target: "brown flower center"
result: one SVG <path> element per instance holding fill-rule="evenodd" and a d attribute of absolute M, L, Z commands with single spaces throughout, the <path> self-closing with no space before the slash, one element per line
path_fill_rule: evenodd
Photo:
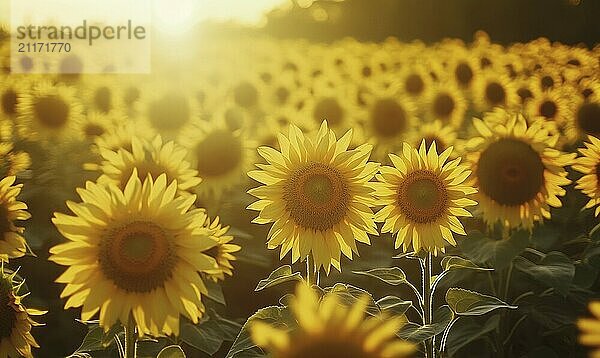
<path fill-rule="evenodd" d="M 423 80 L 420 75 L 416 74 L 410 74 L 405 80 L 405 89 L 409 94 L 414 96 L 418 95 L 422 93 L 425 87 L 425 84 Z"/>
<path fill-rule="evenodd" d="M 327 120 L 328 124 L 333 127 L 340 125 L 343 121 L 344 117 L 344 111 L 343 109 L 335 98 L 324 98 L 317 102 L 314 108 L 313 115 L 314 120 L 318 123 L 320 123 L 324 120 Z"/>
<path fill-rule="evenodd" d="M 344 336 L 337 337 L 335 332 L 328 333 L 329 336 L 309 337 L 296 340 L 289 350 L 275 356 L 274 358 L 305 358 L 309 357 L 314 358 L 380 358 L 382 353 L 377 351 L 367 352 L 362 346 L 362 337 Z"/>
<path fill-rule="evenodd" d="M 529 99 L 533 98 L 533 93 L 527 88 L 520 88 L 517 90 L 517 94 L 520 98 L 522 103 L 526 102 Z"/>
<path fill-rule="evenodd" d="M 12 89 L 7 89 L 2 95 L 0 102 L 3 113 L 10 116 L 16 114 L 16 109 L 18 102 L 18 96 L 16 92 Z"/>
<path fill-rule="evenodd" d="M 580 129 L 586 133 L 592 135 L 596 136 L 600 135 L 600 105 L 597 103 L 584 103 L 579 109 L 577 113 L 577 123 Z"/>
<path fill-rule="evenodd" d="M 95 91 L 94 96 L 94 105 L 100 112 L 105 113 L 109 113 L 112 108 L 112 94 L 110 88 L 105 86 L 102 86 Z"/>
<path fill-rule="evenodd" d="M 462 62 L 457 65 L 454 72 L 457 81 L 460 85 L 464 87 L 468 87 L 470 84 L 473 78 L 474 74 L 472 69 L 468 63 Z"/>
<path fill-rule="evenodd" d="M 554 79 L 550 76 L 546 75 L 541 78 L 540 83 L 543 90 L 546 90 L 554 86 Z"/>
<path fill-rule="evenodd" d="M 177 261 L 175 247 L 167 232 L 159 226 L 151 222 L 141 221 L 136 221 L 108 231 L 100 242 L 98 259 L 103 274 L 119 288 L 129 292 L 146 293 L 163 286 L 165 281 L 170 278 Z"/>
<path fill-rule="evenodd" d="M 184 125 L 190 121 L 191 110 L 187 98 L 180 94 L 170 93 L 155 101 L 150 103 L 148 110 L 149 121 L 154 128 L 159 131 L 175 131 L 181 129 Z"/>
<path fill-rule="evenodd" d="M 455 103 L 453 97 L 446 93 L 441 93 L 436 96 L 433 105 L 434 109 L 434 113 L 439 117 L 444 118 L 448 118 L 453 112 L 455 107 Z"/>
<path fill-rule="evenodd" d="M 103 135 L 105 132 L 105 128 L 100 125 L 92 123 L 90 123 L 85 126 L 84 131 L 86 137 L 89 138 L 94 138 Z"/>
<path fill-rule="evenodd" d="M 241 138 L 234 136 L 231 132 L 224 130 L 216 130 L 211 133 L 198 144 L 195 150 L 197 161 L 197 169 L 201 177 L 217 177 L 228 173 L 239 165 L 242 160 L 242 154 L 243 150 Z"/>
<path fill-rule="evenodd" d="M 386 138 L 394 137 L 405 131 L 407 127 L 407 114 L 403 107 L 399 103 L 389 97 L 388 99 L 379 99 L 374 105 L 371 111 L 371 119 L 374 131 L 377 136 Z"/>
<path fill-rule="evenodd" d="M 69 105 L 62 99 L 57 96 L 52 95 L 50 96 L 41 97 L 35 100 L 33 107 L 33 111 L 36 118 L 40 124 L 47 128 L 54 129 L 58 129 L 63 127 L 67 123 L 70 111 Z"/>
<path fill-rule="evenodd" d="M 541 115 L 547 119 L 553 119 L 557 113 L 558 112 L 558 108 L 555 102 L 551 100 L 545 100 L 540 106 L 539 111 Z"/>
<path fill-rule="evenodd" d="M 397 202 L 403 214 L 411 221 L 417 223 L 430 223 L 434 222 L 444 215 L 448 207 L 449 200 L 446 185 L 438 175 L 428 170 L 417 170 L 407 175 L 398 187 L 397 196 Z"/>
<path fill-rule="evenodd" d="M 296 170 L 284 184 L 283 191 L 283 198 L 286 205 L 286 209 L 290 214 L 291 218 L 301 227 L 308 229 L 323 231 L 330 229 L 343 220 L 346 215 L 351 199 L 349 183 L 338 169 L 326 164 L 313 162 L 306 165 Z"/>
<path fill-rule="evenodd" d="M 505 138 L 497 141 L 488 146 L 481 154 L 476 172 L 480 189 L 483 193 L 501 205 L 512 206 L 521 205 L 535 198 L 542 189 L 544 182 L 544 172 L 545 168 L 539 154 L 528 144 L 520 140 L 511 138 Z"/>
<path fill-rule="evenodd" d="M 242 82 L 235 87 L 233 91 L 234 100 L 236 104 L 243 108 L 252 108 L 258 103 L 259 93 L 255 86 L 248 82 Z"/>
<path fill-rule="evenodd" d="M 500 83 L 494 82 L 490 82 L 492 83 L 488 83 L 485 89 L 485 96 L 486 100 L 490 105 L 495 106 L 505 104 L 506 94 L 504 87 Z"/>

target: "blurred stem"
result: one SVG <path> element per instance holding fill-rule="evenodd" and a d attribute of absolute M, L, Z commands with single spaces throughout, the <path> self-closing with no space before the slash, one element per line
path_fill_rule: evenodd
<path fill-rule="evenodd" d="M 310 286 L 317 285 L 318 285 L 318 283 L 314 262 L 314 260 L 310 254 L 309 254 L 306 259 L 306 280 Z"/>
<path fill-rule="evenodd" d="M 132 315 L 130 314 L 127 324 L 125 327 L 125 341 L 124 346 L 125 354 L 125 358 L 136 358 L 136 347 L 137 335 L 135 331 L 135 322 Z"/>
<path fill-rule="evenodd" d="M 511 279 L 514 266 L 512 260 L 511 263 L 509 265 L 505 280 L 503 292 L 503 300 L 506 301 L 508 297 L 508 294 L 510 285 L 510 281 Z"/>
<path fill-rule="evenodd" d="M 432 305 L 433 301 L 432 292 L 432 284 L 431 280 L 432 276 L 432 254 L 428 253 L 425 259 L 424 269 L 423 284 L 423 296 L 424 318 L 424 325 L 428 325 L 432 324 L 433 318 L 433 314 Z M 435 337 L 432 337 L 425 342 L 426 350 L 426 358 L 435 358 Z"/>

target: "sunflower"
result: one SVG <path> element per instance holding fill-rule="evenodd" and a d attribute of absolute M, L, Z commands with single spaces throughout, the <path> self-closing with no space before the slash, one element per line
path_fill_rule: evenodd
<path fill-rule="evenodd" d="M 518 104 L 520 100 L 512 82 L 507 76 L 490 70 L 481 73 L 474 85 L 474 101 L 477 109 L 482 112 L 497 107 L 511 108 Z"/>
<path fill-rule="evenodd" d="M 476 199 L 479 203 L 485 222 L 491 226 L 500 221 L 505 227 L 512 228 L 522 226 L 531 230 L 535 222 L 550 218 L 550 207 L 562 207 L 559 197 L 567 192 L 561 187 L 570 184 L 565 168 L 574 158 L 575 154 L 566 154 L 554 149 L 558 136 L 549 136 L 549 129 L 544 121 L 540 120 L 528 125 L 522 115 L 506 112 L 506 123 L 500 124 L 474 118 L 473 123 L 479 135 L 467 141 L 468 159 L 475 174 L 473 178 L 478 191 Z"/>
<path fill-rule="evenodd" d="M 454 148 L 450 147 L 438 155 L 435 140 L 427 150 L 424 140 L 418 150 L 407 143 L 404 144 L 401 157 L 391 154 L 389 155 L 394 167 L 382 166 L 377 177 L 378 181 L 377 190 L 378 203 L 385 206 L 376 213 L 376 221 L 383 222 L 382 232 L 391 232 L 396 235 L 395 248 L 402 246 L 405 252 L 412 243 L 415 252 L 419 252 L 421 248 L 437 255 L 438 251 L 445 252 L 445 240 L 452 245 L 456 244 L 452 232 L 463 235 L 467 235 L 458 217 L 471 215 L 464 207 L 476 205 L 468 196 L 476 192 L 474 188 L 465 184 L 465 180 L 471 173 L 467 166 L 460 164 L 460 158 L 446 162 Z"/>
<path fill-rule="evenodd" d="M 28 170 L 31 164 L 31 159 L 28 153 L 26 152 L 14 150 L 14 145 L 13 140 L 14 132 L 13 128 L 14 126 L 13 122 L 7 119 L 0 119 L 0 178 L 16 175 L 22 175 Z"/>
<path fill-rule="evenodd" d="M 241 246 L 231 243 L 235 237 L 227 234 L 230 226 L 223 227 L 219 222 L 219 217 L 217 217 L 211 222 L 210 218 L 207 217 L 203 227 L 210 229 L 212 238 L 217 239 L 218 243 L 217 245 L 207 251 L 206 254 L 214 258 L 218 265 L 218 269 L 212 271 L 207 271 L 207 274 L 213 281 L 224 280 L 225 275 L 233 276 L 233 268 L 231 261 L 237 260 L 233 254 L 241 250 Z"/>
<path fill-rule="evenodd" d="M 228 190 L 243 183 L 247 179 L 246 172 L 252 168 L 255 147 L 254 142 L 248 139 L 244 130 L 230 131 L 223 121 L 217 121 L 218 117 L 209 122 L 205 122 L 202 127 L 190 133 L 182 144 L 188 149 L 188 156 L 193 168 L 198 171 L 199 175 L 202 179 L 202 184 L 196 187 L 195 192 L 202 198 L 210 197 L 218 198 Z"/>
<path fill-rule="evenodd" d="M 528 103 L 530 101 L 534 98 L 534 94 L 538 92 L 534 87 L 534 86 L 529 78 L 524 79 L 516 80 L 516 84 L 515 86 L 516 90 L 516 94 L 519 96 L 519 100 L 521 107 L 525 107 Z"/>
<path fill-rule="evenodd" d="M 75 97 L 74 88 L 59 84 L 53 84 L 49 82 L 41 81 L 34 85 L 31 91 L 23 95 L 17 106 L 17 129 L 19 136 L 28 140 L 39 141 L 54 139 L 58 140 L 66 138 L 71 138 L 74 134 L 73 130 L 81 120 L 82 116 L 82 108 Z"/>
<path fill-rule="evenodd" d="M 449 84 L 444 85 L 438 85 L 431 91 L 427 100 L 428 112 L 431 119 L 443 121 L 444 124 L 451 125 L 456 128 L 460 127 L 464 120 L 467 103 L 462 94 L 457 88 Z"/>
<path fill-rule="evenodd" d="M 577 182 L 575 188 L 580 190 L 591 199 L 589 201 L 584 208 L 591 208 L 600 204 L 600 140 L 593 136 L 589 136 L 584 148 L 580 148 L 579 151 L 582 156 L 577 158 L 572 168 L 583 174 L 583 175 Z M 595 211 L 595 216 L 600 215 L 600 206 L 598 206 Z"/>
<path fill-rule="evenodd" d="M 435 141 L 437 149 L 440 153 L 441 152 L 452 146 L 456 146 L 457 142 L 457 130 L 453 127 L 448 125 L 444 125 L 441 121 L 437 120 L 436 121 L 425 123 L 411 131 L 407 136 L 406 142 L 417 149 L 424 139 L 427 149 Z M 456 157 L 456 149 L 451 153 L 451 158 Z"/>
<path fill-rule="evenodd" d="M 14 80 L 9 77 L 0 81 L 0 118 L 5 117 L 5 118 L 14 119 L 17 114 L 17 106 L 20 100 L 20 98 L 26 91 L 28 85 L 25 79 Z"/>
<path fill-rule="evenodd" d="M 415 126 L 417 120 L 416 115 L 417 108 L 411 100 L 402 96 L 398 96 L 398 91 L 392 87 L 387 89 L 371 89 L 368 95 L 366 112 L 363 116 L 362 123 L 366 138 L 374 147 L 374 157 L 378 160 L 385 160 L 388 153 L 393 152 L 397 150 L 409 131 Z"/>
<path fill-rule="evenodd" d="M 320 83 L 309 97 L 302 111 L 299 115 L 311 119 L 312 128 L 316 131 L 324 120 L 326 120 L 330 128 L 336 132 L 336 135 L 341 135 L 354 126 L 355 121 L 353 117 L 357 110 L 351 107 L 347 98 L 350 98 L 352 92 L 349 86 L 345 86 L 341 84 L 336 84 L 333 88 Z"/>
<path fill-rule="evenodd" d="M 156 135 L 160 135 L 167 140 L 178 140 L 194 129 L 197 122 L 199 112 L 194 98 L 178 90 L 172 90 L 146 99 L 144 104 L 142 105 L 144 114 L 144 119 L 143 123 L 147 126 L 147 130 L 150 131 Z"/>
<path fill-rule="evenodd" d="M 147 127 L 136 122 L 118 122 L 111 126 L 109 126 L 105 132 L 99 136 L 94 137 L 94 144 L 98 151 L 105 150 L 117 151 L 122 148 L 132 153 L 132 142 L 134 137 L 136 137 L 142 141 L 149 141 L 153 136 L 152 132 Z"/>
<path fill-rule="evenodd" d="M 536 86 L 538 90 L 545 91 L 555 88 L 559 88 L 562 83 L 562 79 L 559 70 L 553 67 L 546 65 L 541 69 L 539 73 L 535 74 L 532 79 L 532 83 Z"/>
<path fill-rule="evenodd" d="M 201 180 L 198 176 L 198 172 L 191 168 L 191 164 L 184 159 L 188 156 L 187 150 L 172 141 L 163 144 L 162 138 L 158 135 L 149 143 L 134 137 L 132 139 L 132 152 L 122 148 L 115 151 L 101 149 L 100 154 L 104 159 L 99 168 L 103 174 L 98 179 L 98 183 L 104 184 L 113 183 L 123 190 L 135 169 L 141 180 L 149 175 L 153 178 L 158 178 L 161 174 L 165 174 L 168 182 L 176 181 L 180 192 L 189 190 L 200 184 Z"/>
<path fill-rule="evenodd" d="M 468 52 L 465 52 L 451 57 L 451 61 L 448 67 L 448 72 L 450 73 L 451 79 L 455 82 L 457 86 L 463 90 L 471 90 L 480 73 L 479 67 L 474 58 L 471 57 Z"/>
<path fill-rule="evenodd" d="M 110 80 L 110 77 L 100 77 L 100 78 L 84 82 L 84 88 L 85 88 L 83 96 L 85 98 L 86 106 L 91 111 L 97 112 L 101 114 L 107 115 L 115 111 L 121 111 L 122 103 L 120 100 L 123 96 L 120 86 L 116 85 L 117 81 Z"/>
<path fill-rule="evenodd" d="M 415 345 L 407 341 L 401 340 L 396 337 L 397 331 L 405 325 L 407 319 L 403 316 L 389 317 L 377 316 L 365 317 L 367 298 L 363 297 L 350 306 L 344 305 L 336 295 L 332 293 L 326 294 L 321 301 L 314 290 L 304 283 L 300 283 L 297 287 L 295 296 L 291 299 L 290 306 L 298 326 L 292 330 L 275 327 L 268 323 L 261 321 L 254 321 L 250 326 L 250 332 L 252 339 L 258 346 L 267 350 L 270 355 L 275 358 L 345 358 L 349 357 L 364 358 L 397 358 L 412 357 L 416 349 Z"/>
<path fill-rule="evenodd" d="M 589 357 L 596 358 L 600 357 L 600 301 L 595 301 L 590 303 L 588 307 L 593 316 L 592 318 L 581 318 L 577 321 L 577 325 L 580 331 L 579 339 L 579 343 L 583 345 L 589 346 L 593 351 Z"/>
<path fill-rule="evenodd" d="M 31 327 L 42 325 L 33 320 L 30 316 L 40 316 L 47 312 L 34 309 L 27 308 L 22 304 L 22 300 L 27 294 L 19 296 L 19 292 L 24 282 L 23 280 L 19 281 L 16 276 L 16 272 L 11 273 L 7 273 L 2 264 L 0 268 L 0 316 L 2 320 L 0 324 L 0 357 L 10 357 L 15 358 L 20 357 L 33 358 L 31 347 L 40 348 L 31 333 Z"/>
<path fill-rule="evenodd" d="M 562 94 L 559 90 L 548 90 L 538 94 L 527 103 L 527 112 L 529 120 L 534 120 L 538 118 L 553 122 L 558 126 L 563 126 L 568 119 L 573 115 L 571 106 L 569 102 Z"/>
<path fill-rule="evenodd" d="M 248 192 L 259 199 L 247 208 L 261 212 L 253 222 L 261 224 L 274 223 L 268 234 L 268 246 L 271 250 L 281 245 L 281 259 L 291 250 L 293 263 L 312 254 L 317 271 L 322 266 L 328 274 L 332 265 L 340 271 L 340 253 L 351 259 L 353 253 L 357 252 L 356 240 L 370 245 L 368 234 L 378 235 L 371 207 L 375 205 L 372 185 L 367 182 L 375 175 L 379 165 L 368 161 L 372 146 L 365 144 L 353 150 L 348 150 L 353 131 L 349 131 L 337 141 L 334 131 L 330 130 L 324 120 L 315 138 L 308 138 L 295 126 L 290 126 L 288 137 L 279 135 L 280 151 L 267 147 L 260 147 L 258 152 L 269 164 L 257 164 L 260 170 L 249 171 L 248 175 L 263 185 Z"/>
<path fill-rule="evenodd" d="M 10 258 L 22 257 L 27 253 L 28 247 L 23 236 L 24 228 L 17 226 L 17 220 L 28 220 L 31 216 L 27 211 L 27 204 L 17 200 L 17 196 L 19 195 L 23 185 L 21 184 L 13 185 L 16 179 L 14 175 L 0 179 L 0 211 L 1 215 L 0 220 L 1 222 L 2 240 L 0 240 L 0 255 L 6 255 Z"/>
<path fill-rule="evenodd" d="M 400 90 L 404 96 L 411 97 L 416 102 L 422 102 L 426 97 L 427 99 L 431 84 L 431 78 L 426 69 L 421 66 L 411 66 L 399 74 Z"/>
<path fill-rule="evenodd" d="M 202 227 L 205 219 L 204 211 L 193 207 L 194 195 L 177 196 L 177 181 L 168 184 L 166 175 L 162 174 L 155 181 L 148 176 L 142 184 L 135 170 L 123 191 L 114 185 L 104 186 L 90 182 L 78 190 L 82 203 L 66 202 L 75 215 L 55 213 L 52 221 L 60 232 L 69 242 L 52 247 L 50 261 L 69 267 L 55 282 L 67 284 L 60 297 L 69 297 L 65 305 L 65 309 L 82 306 L 81 320 L 88 321 L 99 311 L 100 325 L 107 331 L 118 321 L 125 325 L 131 316 L 135 322 L 139 335 L 150 334 L 154 336 L 175 334 L 179 333 L 179 316 L 184 315 L 197 324 L 205 309 L 201 301 L 201 295 L 207 295 L 207 289 L 198 272 L 217 270 L 217 262 L 205 253 L 219 243 L 210 236 L 210 230 Z"/>
<path fill-rule="evenodd" d="M 574 142 L 583 138 L 589 135 L 600 138 L 600 93 L 591 95 L 586 100 L 580 100 L 574 109 L 574 115 L 570 117 L 565 126 L 565 133 L 571 142 Z"/>
<path fill-rule="evenodd" d="M 262 97 L 260 96 L 264 95 L 264 84 L 261 83 L 259 79 L 249 78 L 240 81 L 231 87 L 230 94 L 233 102 L 238 106 L 247 110 L 253 110 L 261 107 Z"/>
<path fill-rule="evenodd" d="M 90 141 L 93 141 L 97 138 L 101 137 L 110 131 L 110 129 L 120 122 L 127 119 L 123 116 L 118 117 L 99 112 L 89 112 L 82 121 L 79 125 L 79 132 L 82 137 Z"/>

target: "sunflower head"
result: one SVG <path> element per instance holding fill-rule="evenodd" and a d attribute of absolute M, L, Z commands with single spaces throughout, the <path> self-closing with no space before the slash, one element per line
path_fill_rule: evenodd
<path fill-rule="evenodd" d="M 150 142 L 146 142 L 135 137 L 132 138 L 132 151 L 121 148 L 116 151 L 101 149 L 100 153 L 104 159 L 99 168 L 102 172 L 102 176 L 97 181 L 101 183 L 113 183 L 124 189 L 134 170 L 143 180 L 149 175 L 153 178 L 158 178 L 161 174 L 165 174 L 169 182 L 176 180 L 180 191 L 186 191 L 200 184 L 201 178 L 197 177 L 198 172 L 191 168 L 191 164 L 184 159 L 189 155 L 186 149 L 177 145 L 172 141 L 163 144 L 161 136 L 157 136 Z"/>
<path fill-rule="evenodd" d="M 446 242 L 452 245 L 456 244 L 453 233 L 465 235 L 464 229 L 457 217 L 472 215 L 464 208 L 477 203 L 467 197 L 477 191 L 464 182 L 471 173 L 467 166 L 460 164 L 461 158 L 448 161 L 453 148 L 450 147 L 438 155 L 435 141 L 427 150 L 424 140 L 418 150 L 405 143 L 400 157 L 390 153 L 393 166 L 382 166 L 377 177 L 379 181 L 376 194 L 384 207 L 376 214 L 376 220 L 384 223 L 381 231 L 396 234 L 396 248 L 402 246 L 405 252 L 412 243 L 413 251 L 418 252 L 422 249 L 436 254 L 445 251 Z"/>
<path fill-rule="evenodd" d="M 82 307 L 81 320 L 89 321 L 98 311 L 101 326 L 107 331 L 118 321 L 125 324 L 132 316 L 137 326 L 139 335 L 150 334 L 154 336 L 175 334 L 179 333 L 179 316 L 184 315 L 197 324 L 204 311 L 200 296 L 208 293 L 200 274 L 218 269 L 217 261 L 205 253 L 219 243 L 211 235 L 211 231 L 202 226 L 206 218 L 204 211 L 193 207 L 194 195 L 177 195 L 177 180 L 168 183 L 165 174 L 161 175 L 155 180 L 149 177 L 142 182 L 134 171 L 123 191 L 114 185 L 104 186 L 88 182 L 85 189 L 77 190 L 83 201 L 79 203 L 67 202 L 74 215 L 56 213 L 52 221 L 68 242 L 52 247 L 50 260 L 69 267 L 56 281 L 67 284 L 61 297 L 69 297 L 64 307 Z"/>
<path fill-rule="evenodd" d="M 33 89 L 25 94 L 21 99 L 17 105 L 17 128 L 20 136 L 29 140 L 44 140 L 60 138 L 71 138 L 74 134 L 74 129 L 81 120 L 82 116 L 82 108 L 74 95 L 74 89 L 68 86 L 46 82 L 40 82 L 35 85 Z"/>
<path fill-rule="evenodd" d="M 28 219 L 31 215 L 27 211 L 27 205 L 17 199 L 23 185 L 21 184 L 14 185 L 16 178 L 15 176 L 9 176 L 0 180 L 0 233 L 2 236 L 2 240 L 0 240 L 0 255 L 4 255 L 10 258 L 14 258 L 23 256 L 27 253 L 28 247 L 23 236 L 24 228 L 17 225 L 19 221 Z"/>
<path fill-rule="evenodd" d="M 600 204 L 600 140 L 593 136 L 589 136 L 588 141 L 584 143 L 585 147 L 579 149 L 581 156 L 576 159 L 572 168 L 584 175 L 578 180 L 575 188 L 580 190 L 590 198 L 590 199 L 584 208 L 591 208 Z M 600 215 L 600 205 L 595 210 L 595 216 Z"/>
<path fill-rule="evenodd" d="M 31 333 L 32 326 L 38 326 L 42 325 L 33 320 L 29 315 L 42 315 L 47 312 L 24 307 L 21 301 L 27 294 L 18 296 L 24 281 L 17 279 L 16 272 L 8 273 L 2 264 L 0 270 L 0 350 L 5 356 L 12 357 L 22 357 L 33 358 L 31 347 L 40 348 Z"/>
<path fill-rule="evenodd" d="M 558 138 L 551 135 L 547 123 L 539 119 L 529 126 L 522 115 L 506 112 L 507 122 L 500 124 L 474 118 L 473 122 L 480 136 L 472 138 L 467 144 L 469 152 L 468 158 L 473 169 L 475 184 L 479 191 L 477 198 L 485 222 L 492 226 L 499 221 L 506 227 L 512 228 L 521 226 L 531 229 L 534 223 L 550 216 L 549 206 L 558 207 L 562 205 L 558 197 L 564 195 L 566 191 L 562 186 L 570 184 L 565 167 L 571 163 L 575 155 L 565 154 L 553 148 Z"/>
<path fill-rule="evenodd" d="M 589 304 L 588 308 L 592 315 L 592 318 L 581 318 L 576 322 L 580 332 L 579 339 L 579 343 L 585 346 L 589 346 L 593 351 L 592 356 L 597 356 L 600 352 L 600 301 L 594 301 Z"/>
<path fill-rule="evenodd" d="M 250 327 L 251 337 L 256 344 L 265 349 L 275 358 L 397 358 L 412 357 L 416 350 L 415 344 L 399 339 L 395 336 L 397 332 L 406 322 L 406 318 L 402 316 L 392 317 L 377 316 L 373 317 L 364 317 L 368 300 L 365 296 L 349 307 L 342 304 L 337 296 L 333 293 L 328 293 L 320 300 L 316 292 L 303 282 L 297 286 L 296 294 L 289 305 L 298 324 L 297 328 L 289 331 L 274 327 L 267 323 L 260 321 L 254 322 Z"/>
<path fill-rule="evenodd" d="M 255 147 L 254 141 L 247 139 L 246 131 L 240 130 L 232 131 L 227 128 L 225 123 L 216 120 L 203 123 L 202 127 L 193 133 L 185 145 L 188 149 L 188 159 L 203 181 L 196 189 L 196 193 L 201 197 L 219 197 L 234 186 L 239 185 L 246 179 L 245 171 L 250 170 Z"/>
<path fill-rule="evenodd" d="M 219 222 L 219 217 L 216 217 L 212 222 L 208 216 L 203 226 L 211 231 L 212 235 L 219 243 L 205 253 L 214 258 L 218 265 L 218 269 L 211 272 L 207 272 L 207 274 L 213 281 L 224 280 L 225 275 L 233 276 L 233 268 L 232 261 L 236 261 L 236 257 L 233 254 L 241 250 L 241 246 L 231 243 L 235 237 L 227 234 L 230 226 L 223 227 Z"/>
<path fill-rule="evenodd" d="M 291 125 L 288 136 L 279 135 L 280 151 L 267 147 L 260 147 L 258 152 L 269 164 L 258 164 L 259 170 L 249 172 L 248 176 L 265 185 L 248 191 L 259 199 L 247 208 L 261 212 L 254 222 L 262 224 L 275 223 L 269 232 L 268 243 L 269 248 L 281 247 L 281 257 L 292 251 L 292 263 L 309 255 L 313 256 L 317 268 L 323 266 L 328 273 L 331 266 L 340 269 L 340 255 L 342 251 L 347 257 L 352 258 L 352 253 L 357 251 L 355 239 L 366 244 L 370 242 L 367 233 L 376 235 L 371 208 L 374 203 L 373 190 L 368 182 L 376 172 L 378 164 L 368 162 L 371 149 L 371 145 L 363 145 L 353 150 L 348 150 L 352 135 L 350 130 L 339 141 L 324 121 L 315 137 L 306 137 L 299 128 Z"/>

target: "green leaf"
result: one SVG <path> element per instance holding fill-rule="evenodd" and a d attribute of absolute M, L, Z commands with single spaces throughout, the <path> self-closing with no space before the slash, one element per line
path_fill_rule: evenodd
<path fill-rule="evenodd" d="M 211 356 L 217 352 L 223 343 L 220 333 L 221 333 L 219 327 L 215 321 L 211 319 L 209 319 L 196 325 L 190 322 L 182 324 L 181 328 L 180 337 L 182 341 L 194 347 Z"/>
<path fill-rule="evenodd" d="M 385 296 L 376 302 L 382 311 L 386 311 L 391 312 L 396 315 L 401 315 L 405 313 L 412 305 L 412 301 L 406 301 L 396 296 Z"/>
<path fill-rule="evenodd" d="M 521 230 L 513 233 L 509 238 L 498 240 L 484 236 L 482 233 L 475 231 L 469 232 L 468 237 L 460 242 L 460 246 L 463 252 L 472 260 L 476 263 L 488 265 L 497 270 L 507 267 L 513 260 L 516 257 L 526 249 L 529 245 L 531 237 L 531 233 L 525 230 Z"/>
<path fill-rule="evenodd" d="M 365 271 L 353 271 L 354 274 L 364 275 L 376 278 L 388 284 L 396 286 L 401 284 L 406 283 L 406 276 L 404 272 L 400 268 L 396 267 L 392 267 L 390 268 L 376 268 Z"/>
<path fill-rule="evenodd" d="M 366 296 L 369 300 L 366 310 L 367 313 L 371 315 L 376 315 L 380 313 L 380 309 L 375 302 L 372 296 L 369 292 L 357 287 L 347 284 L 337 283 L 332 287 L 325 288 L 325 293 L 330 294 L 336 295 L 340 301 L 340 303 L 346 306 L 351 306 L 356 303 L 356 301 Z"/>
<path fill-rule="evenodd" d="M 520 256 L 515 259 L 515 267 L 541 283 L 554 288 L 559 292 L 565 294 L 567 293 L 575 275 L 575 267 L 571 260 L 563 253 L 554 251 L 547 254 L 537 264 L 525 258 Z"/>
<path fill-rule="evenodd" d="M 256 321 L 261 321 L 271 325 L 276 328 L 287 330 L 292 330 L 298 326 L 290 311 L 287 307 L 282 307 L 272 306 L 261 309 L 251 316 L 242 327 L 232 346 L 227 354 L 226 358 L 238 357 L 255 357 L 264 356 L 264 354 L 253 342 L 250 335 L 250 325 Z"/>
<path fill-rule="evenodd" d="M 512 306 L 495 297 L 460 288 L 450 288 L 446 294 L 446 301 L 455 314 L 469 316 L 474 316 L 483 315 L 496 309 L 503 308 L 516 309 L 518 306 Z"/>
<path fill-rule="evenodd" d="M 185 358 L 186 356 L 183 350 L 180 346 L 176 345 L 172 345 L 166 347 L 160 351 L 157 357 L 158 358 Z"/>
<path fill-rule="evenodd" d="M 398 337 L 417 343 L 422 342 L 443 332 L 446 328 L 453 318 L 453 313 L 447 305 L 443 305 L 436 310 L 434 314 L 434 323 L 422 326 L 414 323 L 410 323 L 404 326 L 397 335 Z"/>
<path fill-rule="evenodd" d="M 190 321 L 186 320 L 181 326 L 180 338 L 186 343 L 194 347 L 211 356 L 217 352 L 225 340 L 232 341 L 235 339 L 240 330 L 241 326 L 237 323 L 222 317 L 217 313 L 211 309 L 205 319 L 195 325 Z"/>
<path fill-rule="evenodd" d="M 267 288 L 286 282 L 295 280 L 296 281 L 301 281 L 302 277 L 299 272 L 293 273 L 290 265 L 284 265 L 272 271 L 268 278 L 259 281 L 255 291 L 260 291 Z"/>
<path fill-rule="evenodd" d="M 452 328 L 448 336 L 447 347 L 449 356 L 453 356 L 462 348 L 479 339 L 496 328 L 500 321 L 500 315 L 493 315 L 482 325 L 478 323 L 473 319 L 464 320 L 460 319 Z"/>
<path fill-rule="evenodd" d="M 87 324 L 88 328 L 88 332 L 84 338 L 80 346 L 75 353 L 98 351 L 104 350 L 111 346 L 114 342 L 114 337 L 120 333 L 123 329 L 119 324 L 115 324 L 109 331 L 105 333 L 103 328 L 101 327 L 94 321 L 93 323 L 87 322 L 81 322 Z"/>
<path fill-rule="evenodd" d="M 441 261 L 441 265 L 444 270 L 459 269 L 467 269 L 485 271 L 493 271 L 493 268 L 486 268 L 480 267 L 475 264 L 471 261 L 458 256 L 445 256 Z"/>
<path fill-rule="evenodd" d="M 222 287 L 218 283 L 211 280 L 204 280 L 205 286 L 207 287 L 208 293 L 207 297 L 216 302 L 223 305 L 226 305 L 226 303 L 222 289 Z"/>

